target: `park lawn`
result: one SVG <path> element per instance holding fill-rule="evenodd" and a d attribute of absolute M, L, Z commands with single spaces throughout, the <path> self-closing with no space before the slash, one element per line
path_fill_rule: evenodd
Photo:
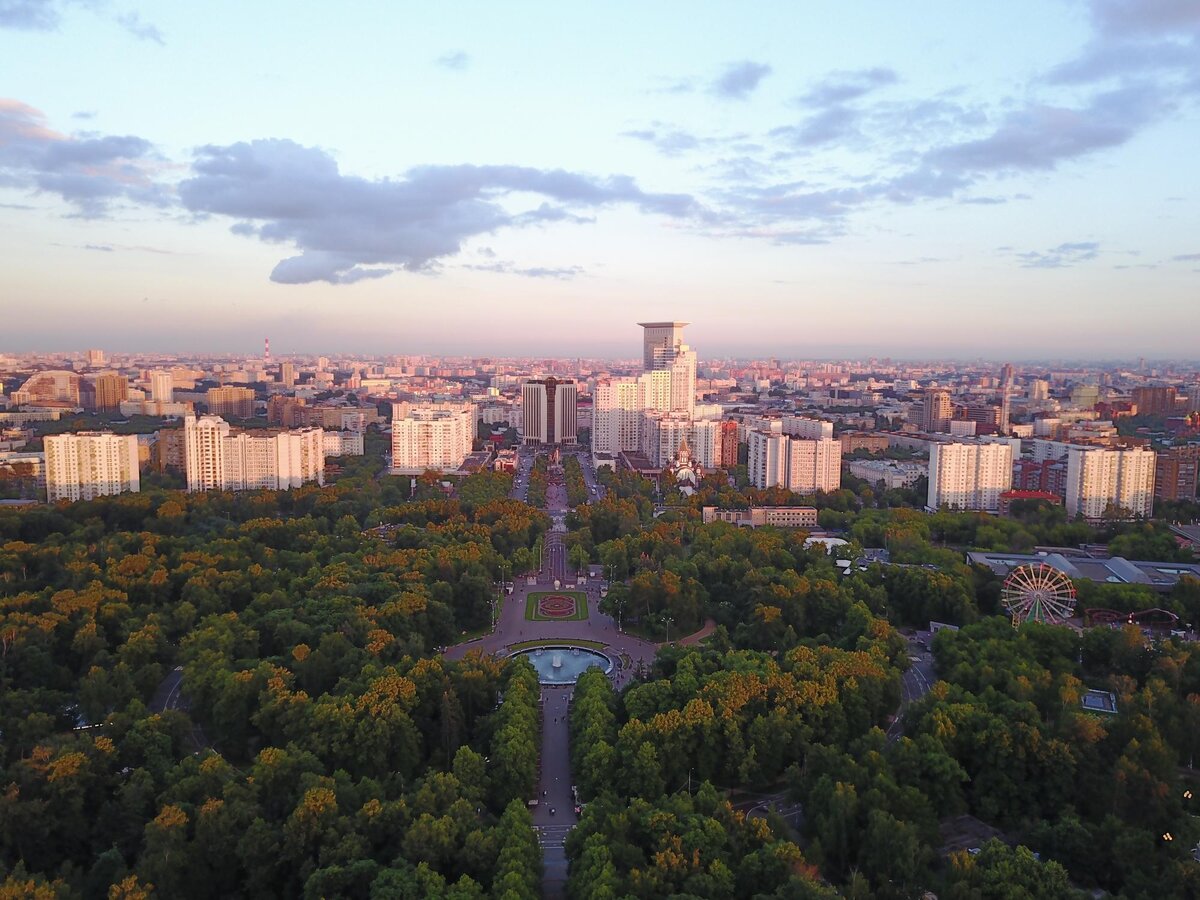
<path fill-rule="evenodd" d="M 551 622 L 581 621 L 588 619 L 588 608 L 586 594 L 582 591 L 571 590 L 565 591 L 542 591 L 532 592 L 527 596 L 525 611 L 525 617 L 526 621 Z M 564 596 L 573 598 L 575 602 L 575 609 L 573 615 L 560 617 L 543 615 L 539 612 L 538 604 L 541 599 L 550 596 Z"/>
<path fill-rule="evenodd" d="M 508 645 L 506 649 L 512 652 L 518 652 L 523 650 L 549 646 L 556 646 L 577 647 L 599 651 L 603 651 L 606 646 L 603 642 L 597 641 L 572 638 L 545 638 L 547 639 L 527 640 Z"/>

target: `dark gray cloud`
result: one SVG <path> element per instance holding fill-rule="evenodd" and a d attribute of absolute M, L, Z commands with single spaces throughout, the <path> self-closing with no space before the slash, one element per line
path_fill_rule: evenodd
<path fill-rule="evenodd" d="M 91 133 L 65 135 L 47 127 L 43 113 L 18 101 L 0 98 L 0 185 L 56 194 L 76 207 L 79 215 L 90 218 L 104 215 L 113 201 L 124 199 L 138 203 L 162 206 L 169 202 L 169 192 L 153 178 L 158 164 L 153 145 L 137 136 L 98 135 Z"/>
<path fill-rule="evenodd" d="M 461 71 L 466 69 L 470 65 L 471 57 L 464 50 L 457 50 L 448 52 L 437 58 L 436 64 L 444 68 L 455 71 Z"/>
<path fill-rule="evenodd" d="M 746 60 L 730 64 L 721 76 L 714 80 L 709 87 L 714 94 L 730 99 L 745 99 L 754 91 L 762 80 L 773 71 L 770 65 Z"/>
<path fill-rule="evenodd" d="M 887 67 L 875 67 L 869 69 L 833 72 L 815 84 L 797 99 L 798 103 L 805 106 L 820 108 L 841 104 L 861 97 L 875 90 L 895 83 L 899 80 L 896 72 Z"/>
<path fill-rule="evenodd" d="M 1100 246 L 1098 242 L 1087 241 L 1064 243 L 1045 251 L 1030 251 L 1014 253 L 1022 268 L 1063 268 L 1073 266 L 1083 262 L 1095 259 L 1099 254 Z"/>
<path fill-rule="evenodd" d="M 159 29 L 151 23 L 143 21 L 138 13 L 132 12 L 118 15 L 116 19 L 117 23 L 128 32 L 138 39 L 155 43 L 165 47 L 165 41 L 163 35 Z"/>
<path fill-rule="evenodd" d="M 595 178 L 572 172 L 512 166 L 425 166 L 411 169 L 398 179 L 371 180 L 342 174 L 330 154 L 286 140 L 263 140 L 198 150 L 191 177 L 179 184 L 179 195 L 185 207 L 197 215 L 220 215 L 235 219 L 235 233 L 296 247 L 301 254 L 282 260 L 271 274 L 272 280 L 288 283 L 323 281 L 338 283 L 382 276 L 397 269 L 419 271 L 459 252 L 467 239 L 507 228 L 580 218 L 580 214 L 621 203 L 644 212 L 682 219 L 701 217 L 706 213 L 691 195 L 644 193 L 628 175 Z M 520 195 L 539 194 L 546 201 L 531 210 L 512 211 Z"/>

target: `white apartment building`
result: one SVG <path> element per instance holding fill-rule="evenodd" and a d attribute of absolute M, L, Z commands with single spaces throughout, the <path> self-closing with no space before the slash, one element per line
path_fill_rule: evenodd
<path fill-rule="evenodd" d="M 476 429 L 475 409 L 473 404 L 422 404 L 398 403 L 393 405 L 392 440 L 392 474 L 421 474 L 429 468 L 445 472 L 457 470 L 471 451 Z"/>
<path fill-rule="evenodd" d="M 161 403 L 170 403 L 173 401 L 174 379 L 171 371 L 152 371 L 150 375 L 151 400 Z"/>
<path fill-rule="evenodd" d="M 362 432 L 344 431 L 324 431 L 322 439 L 325 457 L 332 457 L 364 454 L 364 436 Z"/>
<path fill-rule="evenodd" d="M 1111 505 L 1137 517 L 1149 517 L 1153 510 L 1156 453 L 1142 448 L 1120 449 L 1073 446 L 1068 449 L 1065 507 L 1069 517 L 1081 516 L 1090 520 L 1102 519 Z"/>
<path fill-rule="evenodd" d="M 841 487 L 841 442 L 833 439 L 812 440 L 793 437 L 780 432 L 755 430 L 748 432 L 748 466 L 750 482 L 757 488 L 784 487 L 796 493 L 831 492 Z"/>
<path fill-rule="evenodd" d="M 694 459 L 705 469 L 717 468 L 719 464 L 720 444 L 720 421 L 716 419 L 694 420 L 682 413 L 645 412 L 642 416 L 640 450 L 655 467 L 664 468 L 674 460 L 682 443 L 686 439 Z"/>
<path fill-rule="evenodd" d="M 930 446 L 928 477 L 927 509 L 935 511 L 943 506 L 965 510 L 998 511 L 1000 494 L 1012 489 L 1013 446 L 1009 443 L 951 443 L 933 442 Z"/>
<path fill-rule="evenodd" d="M 324 483 L 324 431 L 315 427 L 277 433 L 257 432 L 231 434 L 230 425 L 218 416 L 188 417 L 184 418 L 184 462 L 188 491 L 269 489 L 286 490 L 309 482 Z"/>
<path fill-rule="evenodd" d="M 784 416 L 781 421 L 782 433 L 795 437 L 808 440 L 828 440 L 834 437 L 834 428 L 832 422 L 798 416 Z"/>
<path fill-rule="evenodd" d="M 76 501 L 140 490 L 137 435 L 118 435 L 108 432 L 82 432 L 44 437 L 43 441 L 45 454 L 45 479 L 48 501 Z"/>

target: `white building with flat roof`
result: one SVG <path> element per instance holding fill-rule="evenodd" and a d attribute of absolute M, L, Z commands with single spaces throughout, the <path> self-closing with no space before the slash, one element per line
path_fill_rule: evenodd
<path fill-rule="evenodd" d="M 48 501 L 76 501 L 140 490 L 140 478 L 138 462 L 138 443 L 136 435 L 117 435 L 110 432 L 80 432 L 80 433 L 46 436 L 43 440 L 45 455 L 45 481 Z"/>
<path fill-rule="evenodd" d="M 424 404 L 398 403 L 393 405 L 392 440 L 392 474 L 419 474 L 429 469 L 446 472 L 457 470 L 471 452 L 476 428 L 475 408 L 473 404 Z"/>
<path fill-rule="evenodd" d="M 792 437 L 781 432 L 756 430 L 748 432 L 748 472 L 751 483 L 758 488 L 783 487 L 797 493 L 828 492 L 838 490 L 841 485 L 841 442 L 833 439 L 812 440 Z"/>
<path fill-rule="evenodd" d="M 998 512 L 1000 494 L 1012 489 L 1013 446 L 1009 443 L 957 442 L 931 442 L 929 452 L 927 508 L 933 512 L 944 506 L 954 509 Z"/>
<path fill-rule="evenodd" d="M 1156 453 L 1143 448 L 1113 449 L 1100 447 L 1072 446 L 1067 449 L 1067 468 L 1065 506 L 1069 518 L 1080 516 L 1089 520 L 1103 519 L 1111 507 L 1122 514 L 1142 518 L 1149 518 L 1153 511 Z"/>
<path fill-rule="evenodd" d="M 235 491 L 260 489 L 286 490 L 311 482 L 323 485 L 325 453 L 323 429 L 315 427 L 279 432 L 256 431 L 233 433 L 228 423 L 217 416 L 203 416 L 198 419 L 189 415 L 184 418 L 184 465 L 188 491 L 228 490 Z"/>

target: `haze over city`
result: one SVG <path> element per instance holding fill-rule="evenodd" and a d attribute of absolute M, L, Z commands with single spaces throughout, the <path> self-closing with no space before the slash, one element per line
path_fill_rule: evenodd
<path fill-rule="evenodd" d="M 850 3 L 818 9 L 786 4 L 621 4 L 570 10 L 556 4 L 429 6 L 363 4 L 304 10 L 278 3 L 136 6 L 15 0 L 0 4 L 0 216 L 4 350 L 54 350 L 92 343 L 128 350 L 252 352 L 265 333 L 286 351 L 618 354 L 624 323 L 644 316 L 685 316 L 708 355 L 742 355 L 1133 359 L 1193 356 L 1200 257 L 1197 169 L 1200 11 L 1188 0 L 931 4 Z"/>

